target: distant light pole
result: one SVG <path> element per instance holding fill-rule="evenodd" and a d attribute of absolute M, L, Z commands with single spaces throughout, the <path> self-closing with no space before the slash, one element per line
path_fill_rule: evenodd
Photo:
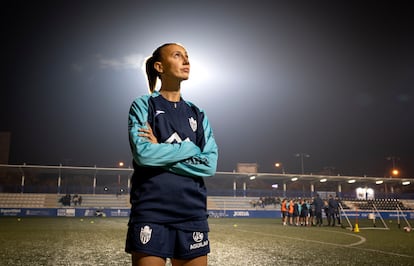
<path fill-rule="evenodd" d="M 296 154 L 295 155 L 295 156 L 300 158 L 301 166 L 301 173 L 304 174 L 304 157 L 307 158 L 311 157 L 310 156 L 309 154 L 303 153 L 298 153 Z"/>
<path fill-rule="evenodd" d="M 118 190 L 116 195 L 122 194 L 121 185 L 121 176 L 122 175 L 118 174 Z M 118 164 L 118 165 L 121 169 L 124 165 L 124 164 L 121 160 Z"/>
<path fill-rule="evenodd" d="M 285 174 L 285 170 L 283 164 L 279 162 L 277 162 L 273 165 L 278 169 L 281 168 L 282 174 Z"/>
<path fill-rule="evenodd" d="M 394 156 L 390 156 L 385 158 L 388 159 L 386 160 L 392 161 L 392 167 L 391 172 L 392 176 L 396 177 L 397 176 L 399 175 L 399 171 L 397 167 L 396 166 L 396 161 L 400 159 L 399 157 Z"/>

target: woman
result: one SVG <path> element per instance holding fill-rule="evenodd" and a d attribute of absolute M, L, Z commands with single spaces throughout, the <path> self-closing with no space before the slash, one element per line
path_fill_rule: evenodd
<path fill-rule="evenodd" d="M 131 209 L 126 245 L 126 251 L 132 254 L 132 265 L 165 265 L 166 258 L 171 258 L 172 264 L 194 266 L 207 265 L 207 255 L 210 251 L 208 236 L 208 228 L 206 205 L 206 188 L 202 177 L 215 175 L 217 163 L 218 151 L 211 127 L 204 112 L 193 104 L 184 100 L 181 96 L 180 89 L 181 82 L 189 78 L 190 66 L 186 49 L 179 44 L 169 43 L 161 46 L 146 60 L 146 70 L 151 94 L 136 99 L 131 105 L 128 124 L 130 145 L 133 157 L 134 174 L 131 179 L 132 188 L 130 193 Z M 160 91 L 155 90 L 157 78 L 161 80 Z"/>

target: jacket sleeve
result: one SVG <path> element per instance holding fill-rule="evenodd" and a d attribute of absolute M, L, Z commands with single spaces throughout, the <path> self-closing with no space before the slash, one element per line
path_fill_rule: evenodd
<path fill-rule="evenodd" d="M 206 116 L 204 116 L 203 124 L 205 140 L 205 144 L 203 150 L 199 153 L 195 155 L 190 158 L 176 163 L 169 167 L 168 170 L 174 173 L 183 175 L 200 177 L 204 177 L 213 176 L 216 172 L 218 156 L 218 148 L 214 138 L 213 132 L 208 120 Z"/>
<path fill-rule="evenodd" d="M 192 142 L 188 141 L 172 144 L 163 143 L 155 144 L 151 143 L 147 138 L 138 136 L 140 135 L 139 129 L 146 127 L 148 119 L 148 107 L 149 109 L 148 101 L 151 96 L 147 95 L 137 99 L 132 104 L 129 112 L 128 123 L 129 140 L 133 157 L 136 163 L 141 166 L 163 166 L 163 167 L 188 159 L 201 153 L 200 148 Z"/>

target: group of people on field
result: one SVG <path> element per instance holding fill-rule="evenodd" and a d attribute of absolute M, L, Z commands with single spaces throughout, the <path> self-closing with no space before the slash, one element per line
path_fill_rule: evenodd
<path fill-rule="evenodd" d="M 324 212 L 327 220 L 327 226 L 331 226 L 340 225 L 341 223 L 340 214 L 339 216 L 340 202 L 338 196 L 334 197 L 331 195 L 329 195 L 328 199 L 322 200 L 318 193 L 314 198 L 310 199 L 304 199 L 300 198 L 294 199 L 290 199 L 284 198 L 281 203 L 282 221 L 283 225 L 308 226 L 323 226 L 323 221 L 322 217 Z"/>

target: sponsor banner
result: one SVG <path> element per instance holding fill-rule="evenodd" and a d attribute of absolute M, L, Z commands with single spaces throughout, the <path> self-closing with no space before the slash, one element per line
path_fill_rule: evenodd
<path fill-rule="evenodd" d="M 121 209 L 109 209 L 87 208 L 0 208 L 0 217 L 7 216 L 13 216 L 17 217 L 32 216 L 71 217 L 91 217 L 95 216 L 116 217 L 129 217 L 130 212 L 129 208 Z"/>
<path fill-rule="evenodd" d="M 2 208 L 1 210 L 0 208 L 0 216 L 21 216 L 22 212 L 22 209 L 18 208 L 9 208 L 11 209 L 6 208 Z"/>
<path fill-rule="evenodd" d="M 62 209 L 57 209 L 57 216 L 71 217 L 75 217 L 75 208 L 66 208 Z"/>
<path fill-rule="evenodd" d="M 227 211 L 216 210 L 212 210 L 208 211 L 208 213 L 209 217 L 214 218 L 225 218 L 229 216 L 229 214 L 225 212 Z"/>
<path fill-rule="evenodd" d="M 95 216 L 96 212 L 96 209 L 81 209 L 83 210 L 79 210 L 76 214 L 76 216 L 81 216 L 88 217 Z"/>
<path fill-rule="evenodd" d="M 110 213 L 110 215 L 108 216 L 113 217 L 129 217 L 129 210 L 126 210 L 118 209 L 116 210 L 111 210 Z"/>
<path fill-rule="evenodd" d="M 220 210 L 209 210 L 208 213 L 210 218 L 279 218 L 281 214 L 280 211 L 276 211 L 254 210 L 224 210 L 226 211 Z"/>
<path fill-rule="evenodd" d="M 25 212 L 25 216 L 56 216 L 57 212 L 56 213 L 55 209 L 26 209 Z"/>
<path fill-rule="evenodd" d="M 115 209 L 109 208 L 86 208 L 81 209 L 76 209 L 76 216 L 79 217 L 90 217 L 94 216 L 101 217 L 129 217 L 130 213 L 130 209 L 128 208 L 119 208 Z"/>
<path fill-rule="evenodd" d="M 233 213 L 233 217 L 250 217 L 250 215 L 249 211 L 234 211 Z"/>
<path fill-rule="evenodd" d="M 413 213 L 412 211 L 409 212 L 405 211 L 401 213 L 394 212 L 388 211 L 380 211 L 381 217 L 384 219 L 396 219 L 406 217 L 406 218 L 410 217 Z M 380 218 L 379 217 L 378 213 L 374 212 L 365 212 L 367 211 L 362 212 L 348 211 L 350 212 L 346 211 L 345 212 L 348 217 L 356 218 L 356 217 L 364 219 L 371 219 L 374 214 L 376 218 Z"/>

